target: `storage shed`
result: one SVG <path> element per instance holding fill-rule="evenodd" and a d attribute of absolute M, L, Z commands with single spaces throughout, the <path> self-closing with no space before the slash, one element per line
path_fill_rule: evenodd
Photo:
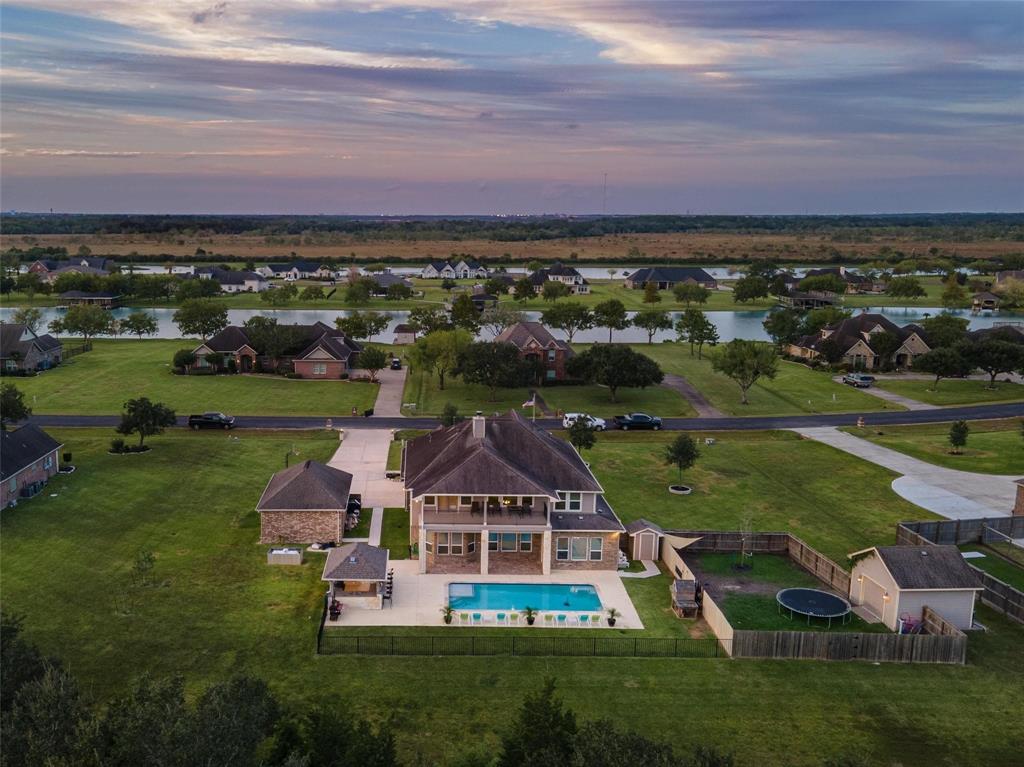
<path fill-rule="evenodd" d="M 957 547 L 949 545 L 871 547 L 851 554 L 850 602 L 865 608 L 880 618 L 881 623 L 898 632 L 901 620 L 921 621 L 925 605 L 962 630 L 972 628 L 975 599 L 982 587 L 978 578 Z"/>
<path fill-rule="evenodd" d="M 660 526 L 645 519 L 641 518 L 626 525 L 626 530 L 628 537 L 628 552 L 630 560 L 657 561 L 660 557 L 661 542 L 665 532 Z"/>

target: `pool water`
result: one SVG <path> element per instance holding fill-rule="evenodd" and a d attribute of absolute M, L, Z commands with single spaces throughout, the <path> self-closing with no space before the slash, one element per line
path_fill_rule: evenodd
<path fill-rule="evenodd" d="M 603 609 L 596 590 L 592 585 L 580 584 L 479 583 L 451 583 L 448 588 L 449 605 L 456 610 L 522 610 L 528 607 L 541 611 L 569 611 L 596 612 Z"/>

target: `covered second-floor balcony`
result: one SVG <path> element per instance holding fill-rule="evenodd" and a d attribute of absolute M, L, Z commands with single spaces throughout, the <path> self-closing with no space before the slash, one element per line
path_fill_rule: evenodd
<path fill-rule="evenodd" d="M 552 499 L 542 496 L 423 496 L 422 524 L 429 525 L 441 524 L 448 525 L 543 527 L 548 525 Z"/>

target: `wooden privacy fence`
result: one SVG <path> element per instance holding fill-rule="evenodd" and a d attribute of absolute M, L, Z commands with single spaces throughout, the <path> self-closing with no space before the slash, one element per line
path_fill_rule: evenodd
<path fill-rule="evenodd" d="M 1005 517 L 917 522 L 905 522 L 897 525 L 897 543 L 903 545 L 937 545 L 942 544 L 959 545 L 965 543 L 981 543 L 986 541 L 987 530 L 996 530 L 1000 534 L 1015 538 L 1024 537 L 1024 517 Z M 984 588 L 980 595 L 981 602 L 1018 622 L 1024 623 L 1024 593 L 968 562 Z"/>
<path fill-rule="evenodd" d="M 738 630 L 733 633 L 732 658 L 812 659 L 825 660 L 964 664 L 966 657 L 966 636 L 911 634 L 797 631 L 756 631 Z"/>

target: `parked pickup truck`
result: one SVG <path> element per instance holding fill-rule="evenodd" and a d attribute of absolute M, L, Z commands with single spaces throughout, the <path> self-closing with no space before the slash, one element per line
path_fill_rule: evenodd
<path fill-rule="evenodd" d="M 876 379 L 870 375 L 859 373 L 850 373 L 843 376 L 843 383 L 859 388 L 867 388 L 871 386 Z"/>
<path fill-rule="evenodd" d="M 617 426 L 623 430 L 636 429 L 647 429 L 660 430 L 662 426 L 662 419 L 641 413 L 631 413 L 633 414 L 619 415 L 614 416 L 614 421 Z"/>
<path fill-rule="evenodd" d="M 195 430 L 202 428 L 212 428 L 231 429 L 235 423 L 235 418 L 219 412 L 209 412 L 207 413 L 190 415 L 188 419 L 188 426 Z"/>

